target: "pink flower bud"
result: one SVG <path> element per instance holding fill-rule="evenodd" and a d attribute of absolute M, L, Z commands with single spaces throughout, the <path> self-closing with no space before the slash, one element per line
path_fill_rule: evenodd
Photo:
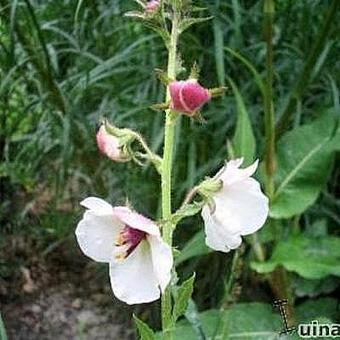
<path fill-rule="evenodd" d="M 102 153 L 112 160 L 114 161 L 121 162 L 125 162 L 129 160 L 129 156 L 125 155 L 119 144 L 119 139 L 116 137 L 112 135 L 107 132 L 104 124 L 102 124 L 99 129 L 96 136 L 97 144 L 98 147 L 101 153 Z"/>
<path fill-rule="evenodd" d="M 171 105 L 171 109 L 185 114 L 189 116 L 193 116 L 203 105 L 211 99 L 211 95 L 208 89 L 206 89 L 200 85 L 196 79 L 190 79 L 185 81 L 175 81 L 170 84 Z"/>
<path fill-rule="evenodd" d="M 156 12 L 158 9 L 160 5 L 160 1 L 158 0 L 151 0 L 150 2 L 149 0 L 145 8 L 145 12 L 148 14 L 152 14 Z"/>

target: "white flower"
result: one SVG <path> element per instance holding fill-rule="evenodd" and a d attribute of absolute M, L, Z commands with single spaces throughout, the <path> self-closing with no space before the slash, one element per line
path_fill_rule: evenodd
<path fill-rule="evenodd" d="M 96 261 L 110 263 L 110 279 L 113 292 L 117 298 L 129 304 L 145 303 L 157 300 L 160 296 L 160 292 L 164 291 L 170 280 L 173 261 L 171 248 L 162 240 L 158 226 L 151 220 L 133 211 L 127 207 L 113 207 L 102 199 L 90 197 L 82 201 L 81 205 L 88 209 L 79 223 L 76 230 L 76 236 L 80 247 L 84 254 Z"/>
<path fill-rule="evenodd" d="M 228 162 L 225 167 L 218 172 L 215 178 L 221 180 L 223 184 L 222 189 L 217 192 L 213 196 L 214 205 L 213 209 L 206 204 L 202 210 L 202 216 L 204 220 L 206 237 L 206 244 L 211 248 L 218 251 L 227 252 L 240 246 L 242 241 L 241 235 L 248 235 L 254 233 L 262 227 L 266 220 L 268 213 L 268 199 L 262 192 L 259 183 L 251 177 L 257 169 L 258 161 L 256 161 L 250 166 L 244 169 L 239 168 L 244 159 L 236 159 Z"/>

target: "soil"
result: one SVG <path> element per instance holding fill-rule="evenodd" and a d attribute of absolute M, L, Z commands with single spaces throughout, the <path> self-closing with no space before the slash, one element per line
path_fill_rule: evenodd
<path fill-rule="evenodd" d="M 10 239 L 5 248 L 0 249 L 0 303 L 0 309 L 9 340 L 67 340 L 71 339 L 88 340 L 107 340 L 114 339 L 125 340 L 136 339 L 132 323 L 131 325 L 132 308 L 120 302 L 113 297 L 109 284 L 109 280 L 106 267 L 94 263 L 87 259 L 67 240 L 55 246 L 52 251 L 44 254 L 34 255 L 35 247 L 29 239 Z M 13 258 L 17 259 L 15 264 L 10 262 Z"/>

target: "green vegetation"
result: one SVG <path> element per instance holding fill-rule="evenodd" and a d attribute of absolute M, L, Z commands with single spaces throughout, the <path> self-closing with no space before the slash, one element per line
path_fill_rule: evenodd
<path fill-rule="evenodd" d="M 228 86 L 227 94 L 209 104 L 203 111 L 204 123 L 195 122 L 183 116 L 178 119 L 175 135 L 172 205 L 179 208 L 184 194 L 208 175 L 213 175 L 227 157 L 244 155 L 246 165 L 258 157 L 261 162 L 258 177 L 271 200 L 270 219 L 255 237 L 249 236 L 240 250 L 228 254 L 211 253 L 205 245 L 199 217 L 185 219 L 174 236 L 181 252 L 176 259 L 178 273 L 187 280 L 179 289 L 179 294 L 188 295 L 178 307 L 178 319 L 177 339 L 274 339 L 281 326 L 278 313 L 272 311 L 269 305 L 276 297 L 288 298 L 295 308 L 291 310 L 291 322 L 321 320 L 336 321 L 336 297 L 339 282 L 340 166 L 339 88 L 340 84 L 340 0 L 316 0 L 302 1 L 276 0 L 274 13 L 271 0 L 252 1 L 240 0 L 199 0 L 196 4 L 206 9 L 213 19 L 191 27 L 181 38 L 178 50 L 183 51 L 179 77 L 187 75 L 195 61 L 201 69 L 200 82 L 207 87 L 218 85 Z M 6 258 L 3 251 L 13 237 L 21 235 L 35 240 L 41 256 L 58 251 L 58 244 L 66 242 L 69 248 L 78 247 L 72 236 L 81 211 L 79 201 L 90 195 L 98 196 L 116 204 L 124 204 L 128 199 L 137 210 L 154 219 L 161 218 L 161 199 L 159 195 L 159 176 L 148 163 L 142 168 L 129 164 L 114 163 L 98 153 L 95 139 L 96 125 L 104 116 L 119 127 L 128 127 L 143 134 L 154 152 L 163 153 L 164 113 L 151 110 L 149 106 L 163 101 L 165 94 L 154 70 L 167 65 L 167 56 L 162 40 L 153 31 L 122 14 L 135 8 L 135 2 L 126 0 L 66 1 L 0 0 L 0 286 L 19 270 L 20 260 Z M 140 332 L 153 333 L 143 321 L 135 317 Z M 160 320 L 149 314 L 148 323 L 154 329 L 159 328 Z M 193 288 L 186 286 L 196 272 L 193 297 L 187 302 Z M 0 335 L 5 334 L 0 317 Z"/>

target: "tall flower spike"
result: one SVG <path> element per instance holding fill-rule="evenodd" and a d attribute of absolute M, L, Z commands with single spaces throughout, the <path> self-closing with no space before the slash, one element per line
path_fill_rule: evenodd
<path fill-rule="evenodd" d="M 250 167 L 243 169 L 239 169 L 244 159 L 237 159 L 229 162 L 216 174 L 215 179 L 221 181 L 222 185 L 212 196 L 213 208 L 207 204 L 202 208 L 202 216 L 205 224 L 206 244 L 211 248 L 218 251 L 227 252 L 240 246 L 242 241 L 241 236 L 254 233 L 264 225 L 268 215 L 268 199 L 262 192 L 259 183 L 251 177 L 257 169 L 258 161 L 254 162 Z"/>
<path fill-rule="evenodd" d="M 169 86 L 171 98 L 171 103 L 170 105 L 171 109 L 189 116 L 194 116 L 201 108 L 201 107 L 211 99 L 211 95 L 208 89 L 201 86 L 196 79 L 190 79 L 183 81 L 173 81 Z"/>
<path fill-rule="evenodd" d="M 113 292 L 117 298 L 129 304 L 147 303 L 158 299 L 170 281 L 173 260 L 171 248 L 162 240 L 158 226 L 151 220 L 133 211 L 127 207 L 113 207 L 103 200 L 93 197 L 88 197 L 80 204 L 88 209 L 79 223 L 75 233 L 80 247 L 83 253 L 95 261 L 109 263 L 110 267 L 110 279 Z"/>

